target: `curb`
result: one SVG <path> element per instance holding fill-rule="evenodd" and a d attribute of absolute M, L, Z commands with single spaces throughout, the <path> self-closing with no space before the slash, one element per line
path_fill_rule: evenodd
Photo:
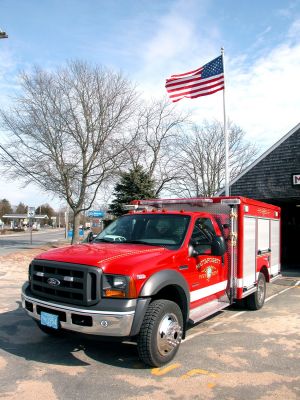
<path fill-rule="evenodd" d="M 3 238 L 16 237 L 20 236 L 21 237 L 25 235 L 30 234 L 30 231 L 28 230 L 26 231 L 17 233 L 7 234 L 1 235 L 0 233 L 0 240 L 3 236 Z M 54 232 L 52 233 L 59 232 L 64 232 L 64 229 L 46 229 L 48 230 L 33 231 L 32 233 L 33 235 L 44 234 L 50 232 Z"/>

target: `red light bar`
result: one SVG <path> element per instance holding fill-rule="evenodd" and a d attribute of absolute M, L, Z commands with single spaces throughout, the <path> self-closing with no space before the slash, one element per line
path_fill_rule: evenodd
<path fill-rule="evenodd" d="M 183 199 L 180 198 L 176 199 L 157 199 L 139 200 L 139 204 L 141 205 L 145 205 L 158 206 L 162 207 L 162 205 L 175 204 L 181 204 L 198 205 L 210 203 L 213 203 L 213 200 L 210 198 L 185 198 Z"/>
<path fill-rule="evenodd" d="M 221 204 L 234 205 L 241 204 L 241 200 L 239 199 L 232 198 L 230 199 L 221 199 Z"/>

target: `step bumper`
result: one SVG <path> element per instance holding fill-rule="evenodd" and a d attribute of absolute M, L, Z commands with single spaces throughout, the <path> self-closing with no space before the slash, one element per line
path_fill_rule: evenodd
<path fill-rule="evenodd" d="M 51 314 L 59 315 L 60 325 L 62 329 L 93 335 L 117 337 L 128 337 L 131 331 L 135 314 L 135 311 L 127 311 L 123 312 L 109 311 L 87 310 L 87 309 L 63 305 L 43 300 L 37 299 L 33 296 L 26 295 L 23 288 L 22 290 L 21 298 L 22 300 L 22 306 L 29 316 L 38 321 L 41 321 L 41 311 L 45 311 Z"/>

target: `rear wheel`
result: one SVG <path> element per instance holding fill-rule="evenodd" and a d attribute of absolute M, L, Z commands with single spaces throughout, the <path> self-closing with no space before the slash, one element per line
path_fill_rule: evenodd
<path fill-rule="evenodd" d="M 151 366 L 158 367 L 167 363 L 173 359 L 178 350 L 182 338 L 183 328 L 183 319 L 181 310 L 177 304 L 168 300 L 155 300 L 149 305 L 142 324 L 137 343 L 139 356 L 142 361 Z"/>
<path fill-rule="evenodd" d="M 265 277 L 263 273 L 259 273 L 257 285 L 257 291 L 246 297 L 246 305 L 248 309 L 253 310 L 258 310 L 262 308 L 264 304 L 266 293 L 266 281 Z"/>

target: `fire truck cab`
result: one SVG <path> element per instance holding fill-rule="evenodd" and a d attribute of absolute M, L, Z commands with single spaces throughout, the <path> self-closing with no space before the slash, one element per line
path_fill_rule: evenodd
<path fill-rule="evenodd" d="M 36 257 L 29 266 L 29 280 L 24 285 L 22 291 L 22 304 L 27 312 L 44 332 L 52 334 L 66 330 L 136 341 L 140 359 L 152 366 L 161 366 L 173 359 L 186 332 L 188 325 L 194 324 L 236 302 L 242 302 L 248 309 L 257 310 L 263 306 L 266 292 L 266 283 L 280 277 L 280 208 L 243 197 L 219 197 L 215 198 L 170 199 L 137 200 L 127 207 L 129 212 L 115 221 L 97 236 L 92 242 L 49 251 Z"/>

